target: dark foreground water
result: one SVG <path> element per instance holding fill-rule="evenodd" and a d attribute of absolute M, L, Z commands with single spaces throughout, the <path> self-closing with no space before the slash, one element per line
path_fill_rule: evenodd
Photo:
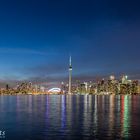
<path fill-rule="evenodd" d="M 74 96 L 52 95 L 26 96 L 0 96 L 0 139 L 19 140 L 53 140 L 60 140 L 87 139 L 136 139 L 140 140 L 140 96 L 104 96 L 91 96 L 93 95 L 85 96 L 80 95 Z"/>

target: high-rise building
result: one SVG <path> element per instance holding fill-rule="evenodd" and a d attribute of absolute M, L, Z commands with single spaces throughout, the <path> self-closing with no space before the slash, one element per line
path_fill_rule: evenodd
<path fill-rule="evenodd" d="M 69 85 L 68 94 L 72 94 L 71 91 L 71 87 L 72 75 L 72 68 L 71 57 L 70 55 L 69 62 Z"/>
<path fill-rule="evenodd" d="M 122 80 L 122 84 L 127 84 L 128 82 L 128 76 L 127 75 L 123 75 Z"/>

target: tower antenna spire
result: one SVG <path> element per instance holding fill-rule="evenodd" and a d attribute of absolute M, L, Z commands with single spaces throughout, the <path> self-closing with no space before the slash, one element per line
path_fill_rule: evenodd
<path fill-rule="evenodd" d="M 71 66 L 72 65 L 71 62 L 71 54 L 69 60 L 69 65 Z"/>

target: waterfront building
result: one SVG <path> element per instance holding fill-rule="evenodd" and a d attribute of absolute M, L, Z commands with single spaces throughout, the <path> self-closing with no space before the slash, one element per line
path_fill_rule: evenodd
<path fill-rule="evenodd" d="M 64 82 L 61 82 L 61 92 L 59 93 L 64 94 L 65 94 L 67 90 L 66 86 L 65 86 Z"/>
<path fill-rule="evenodd" d="M 85 83 L 81 83 L 80 86 L 80 92 L 81 94 L 85 94 L 86 92 L 86 87 Z"/>
<path fill-rule="evenodd" d="M 138 93 L 140 93 L 140 83 L 138 86 Z"/>
<path fill-rule="evenodd" d="M 139 93 L 138 92 L 138 82 L 139 81 L 136 80 L 132 81 L 131 92 L 133 94 Z"/>
<path fill-rule="evenodd" d="M 127 84 L 128 82 L 128 76 L 127 75 L 123 75 L 122 78 L 122 84 Z"/>

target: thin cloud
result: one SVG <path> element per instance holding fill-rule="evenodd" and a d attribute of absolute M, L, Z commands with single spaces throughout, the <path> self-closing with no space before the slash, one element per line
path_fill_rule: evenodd
<path fill-rule="evenodd" d="M 56 52 L 46 52 L 42 50 L 43 51 L 37 50 L 36 50 L 25 48 L 19 48 L 5 47 L 0 47 L 0 53 L 7 54 L 28 54 L 43 55 L 48 55 L 52 54 L 50 55 L 56 54 Z"/>

